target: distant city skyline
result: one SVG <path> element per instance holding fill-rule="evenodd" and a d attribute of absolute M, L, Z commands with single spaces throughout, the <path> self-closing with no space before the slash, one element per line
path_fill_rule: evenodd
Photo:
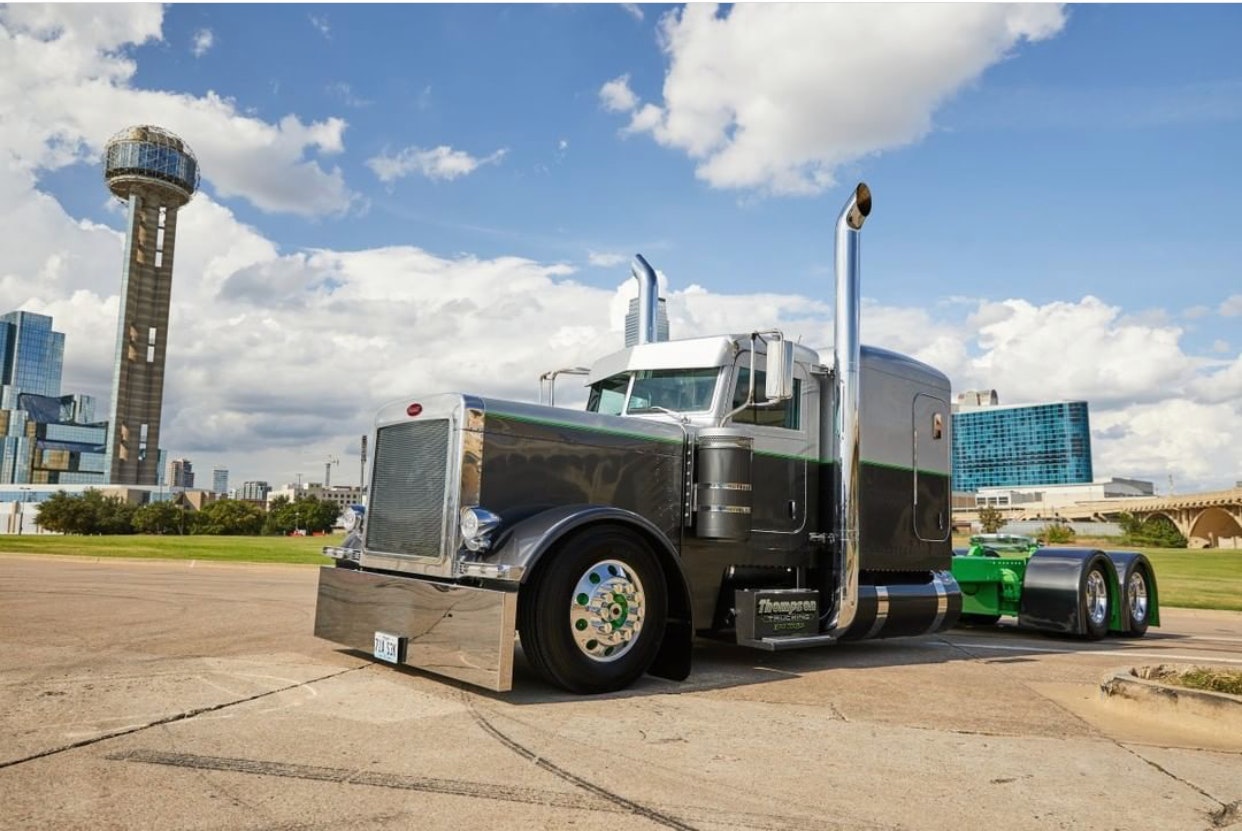
<path fill-rule="evenodd" d="M 1242 5 L 741 4 L 728 7 L 569 5 L 14 5 L 0 7 L 1 147 L 11 162 L 0 170 L 8 211 L 0 235 L 0 308 L 51 315 L 65 334 L 64 388 L 93 396 L 108 412 L 125 248 L 126 211 L 100 187 L 100 160 L 109 137 L 133 123 L 166 126 L 195 149 L 205 176 L 197 197 L 180 211 L 160 442 L 168 454 L 226 467 L 236 482 L 318 480 L 326 457 L 340 458 L 333 482 L 356 484 L 361 437 L 385 402 L 450 390 L 537 401 L 541 372 L 588 363 L 623 344 L 631 256 L 641 251 L 661 273 L 672 338 L 775 327 L 824 354 L 831 341 L 832 223 L 846 188 L 866 179 L 876 198 L 862 243 L 863 342 L 909 354 L 947 373 L 956 389 L 999 388 L 1007 403 L 1088 400 L 1095 475 L 1142 478 L 1181 492 L 1232 487 L 1242 464 L 1242 253 L 1237 196 L 1242 189 L 1242 73 L 1236 57 Z M 583 389 L 568 379 L 557 387 L 558 404 L 581 403 Z"/>

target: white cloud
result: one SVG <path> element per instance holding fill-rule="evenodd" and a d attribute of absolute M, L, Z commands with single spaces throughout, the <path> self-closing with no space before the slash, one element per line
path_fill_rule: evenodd
<path fill-rule="evenodd" d="M 0 9 L 0 114 L 0 127 L 13 164 L 28 172 L 54 169 L 81 162 L 97 163 L 108 138 L 130 124 L 155 123 L 181 135 L 199 158 L 202 175 L 220 195 L 242 197 L 263 210 L 312 216 L 345 212 L 355 199 L 338 168 L 326 169 L 309 154 L 330 155 L 342 151 L 345 121 L 335 118 L 305 124 L 292 114 L 273 124 L 241 114 L 234 102 L 210 92 L 200 97 L 130 87 L 135 65 L 125 54 L 125 47 L 161 38 L 162 10 L 156 5 L 10 5 Z"/>
<path fill-rule="evenodd" d="M 635 19 L 640 22 L 644 20 L 644 13 L 640 5 L 636 3 L 622 3 L 621 5 L 622 9 Z"/>
<path fill-rule="evenodd" d="M 1242 294 L 1235 294 L 1223 301 L 1219 310 L 1220 314 L 1227 317 L 1242 316 Z"/>
<path fill-rule="evenodd" d="M 628 132 L 648 132 L 662 145 L 682 150 L 698 162 L 696 175 L 716 187 L 755 189 L 781 194 L 815 194 L 833 185 L 836 168 L 862 157 L 915 142 L 932 130 L 932 114 L 949 98 L 1011 52 L 1018 43 L 1053 37 L 1064 26 L 1064 13 L 1057 5 L 808 3 L 804 4 L 735 4 L 725 12 L 710 4 L 691 4 L 666 14 L 660 22 L 661 44 L 669 60 L 661 104 L 642 105 L 625 74 L 603 85 L 599 94 L 606 110 L 631 113 Z"/>
<path fill-rule="evenodd" d="M 1086 399 L 1104 405 L 1159 400 L 1200 371 L 1204 363 L 1185 354 L 1179 345 L 1181 330 L 1174 326 L 1156 326 L 1123 317 L 1121 309 L 1089 296 L 1078 302 L 1054 302 L 1038 307 L 1022 299 L 980 304 L 972 321 L 982 353 L 962 369 L 982 387 L 1002 386 L 987 379 L 1004 378 L 1009 397 L 1030 402 L 1048 397 L 1050 389 L 1060 398 Z"/>
<path fill-rule="evenodd" d="M 327 39 L 331 39 L 331 27 L 326 15 L 318 15 L 310 14 L 308 19 L 312 26 L 314 28 Z"/>
<path fill-rule="evenodd" d="M 1242 425 L 1242 414 L 1236 404 L 1206 404 L 1176 397 L 1162 401 L 1117 409 L 1091 408 L 1093 466 L 1097 476 L 1132 476 L 1149 480 L 1163 487 L 1171 475 L 1179 492 L 1232 487 L 1235 472 L 1242 469 L 1242 451 L 1236 440 Z"/>
<path fill-rule="evenodd" d="M 638 99 L 629 86 L 629 75 L 625 74 L 605 83 L 600 89 L 599 94 L 603 106 L 608 110 L 614 112 L 627 112 L 633 110 L 637 105 Z"/>
<path fill-rule="evenodd" d="M 421 175 L 433 180 L 451 180 L 473 172 L 482 165 L 499 163 L 507 153 L 507 149 L 502 148 L 485 157 L 475 157 L 464 151 L 442 145 L 431 149 L 424 149 L 414 146 L 405 148 L 393 155 L 382 154 L 367 160 L 367 164 L 382 182 L 388 183 L 412 174 Z"/>
<path fill-rule="evenodd" d="M 192 38 L 191 51 L 196 58 L 201 57 L 207 53 L 214 46 L 214 33 L 209 29 L 200 29 L 195 32 Z"/>

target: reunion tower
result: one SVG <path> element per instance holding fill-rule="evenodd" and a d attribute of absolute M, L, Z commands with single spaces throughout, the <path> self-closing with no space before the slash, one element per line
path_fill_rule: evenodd
<path fill-rule="evenodd" d="M 110 191 L 128 206 L 128 218 L 112 392 L 112 413 L 108 431 L 107 465 L 110 484 L 156 485 L 159 480 L 159 441 L 177 212 L 193 195 L 199 183 L 198 160 L 183 140 L 156 126 L 134 126 L 115 135 L 106 143 L 104 175 Z"/>

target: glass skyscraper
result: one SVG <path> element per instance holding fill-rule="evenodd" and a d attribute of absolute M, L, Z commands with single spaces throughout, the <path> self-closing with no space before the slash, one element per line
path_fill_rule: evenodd
<path fill-rule="evenodd" d="M 88 395 L 61 395 L 65 335 L 53 330 L 52 318 L 24 310 L 0 314 L 0 484 L 106 484 L 106 423 L 94 422 L 95 401 Z"/>
<path fill-rule="evenodd" d="M 982 487 L 1090 483 L 1093 478 L 1088 406 L 1085 400 L 1027 405 L 965 407 L 953 414 L 953 491 L 972 492 Z"/>
<path fill-rule="evenodd" d="M 64 333 L 52 331 L 52 317 L 25 311 L 15 311 L 0 316 L 0 408 L 17 409 L 17 396 L 23 393 L 54 397 L 60 396 L 63 365 Z"/>

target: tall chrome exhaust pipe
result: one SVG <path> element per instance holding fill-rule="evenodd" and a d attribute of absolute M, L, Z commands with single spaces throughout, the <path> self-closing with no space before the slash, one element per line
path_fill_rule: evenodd
<path fill-rule="evenodd" d="M 639 282 L 639 290 L 637 306 L 637 344 L 652 343 L 658 341 L 657 326 L 659 299 L 658 279 L 655 271 L 641 254 L 636 254 L 631 266 L 632 276 Z"/>
<path fill-rule="evenodd" d="M 829 597 L 835 591 L 833 615 L 821 631 L 842 635 L 853 623 L 857 612 L 859 591 L 859 484 L 860 462 L 859 391 L 861 352 L 859 330 L 860 308 L 859 242 L 861 228 L 871 209 L 872 199 L 868 185 L 859 183 L 837 219 L 835 243 L 835 275 L 836 279 L 833 371 L 836 391 L 836 437 L 837 463 L 834 479 L 834 526 L 832 540 L 834 562 L 821 564 L 821 597 Z"/>

